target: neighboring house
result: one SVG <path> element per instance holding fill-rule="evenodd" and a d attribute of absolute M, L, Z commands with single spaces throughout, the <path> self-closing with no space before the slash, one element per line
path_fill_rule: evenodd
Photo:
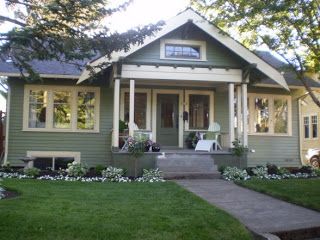
<path fill-rule="evenodd" d="M 232 142 L 237 138 L 250 148 L 247 165 L 252 166 L 274 163 L 280 166 L 296 167 L 301 165 L 299 142 L 299 115 L 298 100 L 304 93 L 304 89 L 292 73 L 281 74 L 279 69 L 285 65 L 269 53 L 263 52 L 253 53 L 236 41 L 228 36 L 191 9 L 187 9 L 166 23 L 162 30 L 145 40 L 144 44 L 132 47 L 128 52 L 116 52 L 111 57 L 111 65 L 99 74 L 98 79 L 92 80 L 86 71 L 81 72 L 71 65 L 54 62 L 32 62 L 33 67 L 43 76 L 43 83 L 26 83 L 21 79 L 19 73 L 10 62 L 0 63 L 0 75 L 8 76 L 10 88 L 8 104 L 8 126 L 5 161 L 9 161 L 13 165 L 22 165 L 20 158 L 26 156 L 38 157 L 46 167 L 53 164 L 57 169 L 66 158 L 85 162 L 90 166 L 101 164 L 116 164 L 119 145 L 119 119 L 128 119 L 131 126 L 134 121 L 140 129 L 150 132 L 153 140 L 159 143 L 163 149 L 185 149 L 185 140 L 190 131 L 206 131 L 210 123 L 215 122 L 220 123 L 222 135 L 222 146 L 226 151 L 233 146 Z M 103 57 L 89 63 L 93 66 L 106 59 Z M 320 87 L 320 84 L 309 80 L 313 87 Z M 134 129 L 130 127 L 129 134 L 133 134 Z M 182 118 L 188 114 L 188 121 Z"/>
<path fill-rule="evenodd" d="M 301 120 L 300 119 L 301 142 L 301 158 L 303 164 L 311 164 L 305 157 L 308 149 L 312 148 L 316 148 L 320 149 L 320 137 L 319 139 L 320 127 L 319 123 L 320 117 L 320 108 L 316 105 L 308 94 L 300 98 Z M 316 95 L 320 100 L 320 93 L 317 91 Z"/>

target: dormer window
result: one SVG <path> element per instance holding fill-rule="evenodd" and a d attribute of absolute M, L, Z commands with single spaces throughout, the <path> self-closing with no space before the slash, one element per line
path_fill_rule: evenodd
<path fill-rule="evenodd" d="M 206 42 L 202 41 L 185 40 L 167 39 L 162 39 L 160 45 L 160 58 L 163 59 L 179 60 L 198 61 L 206 61 Z"/>

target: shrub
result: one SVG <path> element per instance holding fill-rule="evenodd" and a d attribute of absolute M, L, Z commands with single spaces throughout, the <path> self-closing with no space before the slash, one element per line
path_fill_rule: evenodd
<path fill-rule="evenodd" d="M 287 169 L 283 167 L 278 167 L 278 171 L 277 174 L 280 175 L 290 174 L 290 171 Z"/>
<path fill-rule="evenodd" d="M 236 167 L 226 167 L 226 168 L 222 176 L 223 176 L 223 178 L 230 181 L 231 180 L 245 180 L 250 179 L 250 177 L 247 172 L 246 170 L 243 170 Z"/>
<path fill-rule="evenodd" d="M 320 176 L 320 168 L 313 168 L 313 171 L 314 175 L 318 176 L 319 178 Z"/>
<path fill-rule="evenodd" d="M 123 176 L 124 175 L 124 171 L 123 169 L 110 166 L 103 170 L 102 173 L 102 177 L 107 178 L 107 180 L 111 181 L 112 182 L 119 182 Z"/>
<path fill-rule="evenodd" d="M 164 180 L 162 176 L 161 177 L 162 173 L 157 167 L 157 169 L 153 169 L 147 170 L 148 169 L 143 169 L 143 173 L 142 177 L 136 179 L 136 181 L 141 182 L 164 182 Z"/>
<path fill-rule="evenodd" d="M 305 173 L 310 174 L 314 171 L 313 170 L 311 166 L 302 166 L 299 170 L 300 173 Z"/>
<path fill-rule="evenodd" d="M 224 170 L 225 172 L 226 166 L 222 165 L 218 167 L 218 171 L 222 174 L 223 174 Z"/>
<path fill-rule="evenodd" d="M 144 153 L 145 148 L 145 144 L 144 141 L 136 141 L 134 138 L 130 137 L 128 139 L 128 152 L 136 158 L 137 158 L 143 155 Z"/>
<path fill-rule="evenodd" d="M 268 174 L 278 174 L 278 167 L 274 164 L 267 163 L 266 167 L 267 167 Z"/>
<path fill-rule="evenodd" d="M 268 176 L 268 171 L 267 167 L 262 166 L 258 166 L 258 167 L 252 169 L 253 174 L 257 177 L 260 178 L 264 178 L 267 174 Z"/>
<path fill-rule="evenodd" d="M 254 176 L 254 174 L 252 170 L 254 169 L 252 167 L 248 167 L 244 169 L 247 171 L 247 172 L 249 176 Z"/>
<path fill-rule="evenodd" d="M 41 170 L 37 168 L 31 167 L 33 168 L 27 168 L 23 170 L 24 174 L 29 177 L 33 177 L 33 178 L 40 175 L 40 172 Z"/>
<path fill-rule="evenodd" d="M 236 156 L 241 157 L 246 153 L 248 152 L 248 148 L 241 144 L 240 140 L 236 139 L 236 140 L 232 142 L 233 146 L 232 150 L 232 154 Z"/>
<path fill-rule="evenodd" d="M 68 163 L 68 168 L 66 170 L 68 176 L 76 177 L 80 177 L 84 176 L 87 172 L 88 171 L 87 167 L 82 164 L 75 161 L 71 162 L 73 163 Z"/>
<path fill-rule="evenodd" d="M 95 171 L 97 175 L 102 175 L 102 171 L 106 168 L 102 165 L 97 165 L 96 164 Z"/>

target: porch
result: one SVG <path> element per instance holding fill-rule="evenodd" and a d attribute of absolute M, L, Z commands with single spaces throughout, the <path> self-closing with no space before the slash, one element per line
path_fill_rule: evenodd
<path fill-rule="evenodd" d="M 187 149 L 186 139 L 190 133 L 198 132 L 202 134 L 207 133 L 210 124 L 216 122 L 221 126 L 220 144 L 223 148 L 220 153 L 227 153 L 233 146 L 232 142 L 237 138 L 247 147 L 248 141 L 247 110 L 247 84 L 249 80 L 249 73 L 243 74 L 243 70 L 239 69 L 219 68 L 214 69 L 201 66 L 192 68 L 182 67 L 164 67 L 133 65 L 122 65 L 121 79 L 115 76 L 113 83 L 114 96 L 112 147 L 114 152 L 119 151 L 119 120 L 127 122 L 129 127 L 128 136 L 133 136 L 136 129 L 132 126 L 137 126 L 140 132 L 144 132 L 148 134 L 153 142 L 157 142 L 166 153 L 176 152 L 181 149 L 185 153 L 194 153 L 194 150 Z"/>

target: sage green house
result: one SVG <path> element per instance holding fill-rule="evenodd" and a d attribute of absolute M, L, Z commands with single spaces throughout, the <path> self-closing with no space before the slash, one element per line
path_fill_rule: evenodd
<path fill-rule="evenodd" d="M 298 100 L 304 93 L 303 88 L 291 73 L 282 74 L 280 69 L 283 63 L 268 52 L 252 52 L 230 37 L 221 33 L 219 29 L 191 9 L 187 9 L 166 23 L 161 30 L 140 45 L 134 46 L 127 52 L 115 52 L 109 60 L 103 56 L 89 63 L 92 67 L 106 61 L 111 63 L 103 71 L 97 72 L 98 77 L 92 80 L 86 70 L 80 71 L 70 64 L 33 61 L 33 66 L 41 75 L 44 81 L 28 83 L 21 78 L 18 70 L 9 62 L 0 62 L 0 75 L 8 76 L 10 88 L 8 102 L 7 133 L 5 159 L 13 165 L 23 165 L 21 158 L 27 156 L 43 159 L 44 165 L 51 164 L 56 169 L 64 158 L 84 162 L 90 166 L 116 164 L 119 150 L 119 140 L 122 136 L 119 132 L 119 119 L 129 122 L 128 135 L 132 136 L 137 127 L 148 133 L 153 141 L 160 144 L 162 152 L 186 149 L 186 138 L 190 132 L 207 132 L 210 123 L 217 122 L 221 127 L 221 140 L 224 156 L 228 156 L 233 141 L 237 138 L 250 149 L 246 165 L 253 166 L 273 163 L 279 166 L 296 167 L 301 165 L 299 137 L 299 109 Z M 144 157 L 153 158 L 152 153 Z M 314 87 L 320 87 L 313 81 Z"/>

